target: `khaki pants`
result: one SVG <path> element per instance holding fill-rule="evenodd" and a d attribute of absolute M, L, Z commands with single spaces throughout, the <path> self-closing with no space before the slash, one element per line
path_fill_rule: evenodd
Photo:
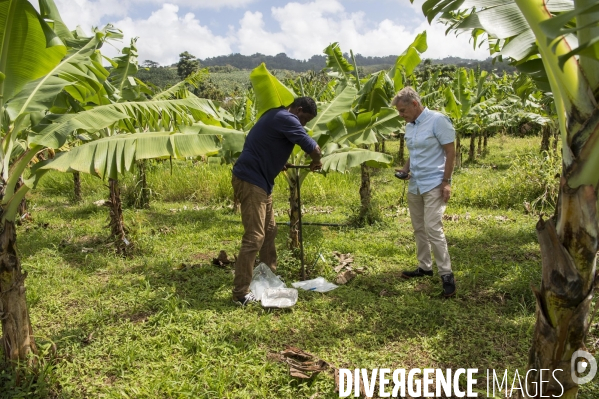
<path fill-rule="evenodd" d="M 414 194 L 408 193 L 408 203 L 417 249 L 418 267 L 428 271 L 432 269 L 431 247 L 437 266 L 440 277 L 452 273 L 450 258 L 444 233 L 442 220 L 447 204 L 443 201 L 441 193 L 441 186 L 439 186 L 423 194 Z"/>
<path fill-rule="evenodd" d="M 250 292 L 249 288 L 252 278 L 256 255 L 259 254 L 260 261 L 269 266 L 272 270 L 276 270 L 276 262 L 277 258 L 275 244 L 277 230 L 272 205 L 272 196 L 267 194 L 263 189 L 233 176 L 232 181 L 234 195 L 240 202 L 242 223 L 244 227 L 244 234 L 242 238 L 241 248 L 235 266 L 235 271 L 233 295 L 240 298 Z"/>

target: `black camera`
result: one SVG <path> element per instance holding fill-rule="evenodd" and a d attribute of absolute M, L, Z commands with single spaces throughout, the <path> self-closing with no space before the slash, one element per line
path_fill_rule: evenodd
<path fill-rule="evenodd" d="M 395 177 L 397 177 L 399 179 L 405 180 L 409 175 L 409 174 L 403 171 L 399 171 L 395 173 Z"/>

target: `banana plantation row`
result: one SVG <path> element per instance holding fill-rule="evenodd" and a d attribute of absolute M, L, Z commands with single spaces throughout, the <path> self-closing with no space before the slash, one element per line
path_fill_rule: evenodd
<path fill-rule="evenodd" d="M 402 140 L 403 123 L 389 103 L 397 91 L 408 85 L 419 91 L 426 107 L 441 110 L 451 117 L 457 133 L 456 166 L 462 165 L 462 152 L 472 161 L 486 148 L 487 138 L 497 132 L 525 132 L 533 128 L 543 132 L 542 149 L 548 149 L 561 132 L 564 166 L 556 220 L 540 221 L 538 227 L 544 270 L 542 288 L 537 294 L 537 328 L 532 347 L 530 368 L 544 369 L 569 361 L 572 352 L 582 346 L 594 287 L 595 255 L 597 251 L 597 155 L 599 72 L 597 42 L 591 39 L 599 17 L 593 1 L 562 2 L 551 8 L 543 0 L 507 2 L 427 1 L 422 9 L 430 21 L 438 15 L 454 30 L 472 30 L 476 42 L 484 32 L 492 50 L 517 65 L 525 73 L 499 76 L 492 73 L 461 68 L 451 74 L 430 65 L 418 67 L 427 48 L 426 32 L 420 33 L 398 58 L 392 68 L 361 77 L 353 56 L 347 61 L 337 42 L 324 49 L 328 65 L 323 72 L 303 74 L 282 83 L 262 64 L 251 72 L 252 90 L 223 104 L 193 95 L 193 89 L 206 77 L 206 71 L 198 71 L 165 91 L 136 79 L 137 53 L 134 40 L 111 60 L 101 54 L 102 45 L 123 38 L 120 30 L 110 25 L 89 33 L 66 28 L 53 1 L 40 0 L 38 12 L 28 0 L 0 0 L 0 102 L 2 197 L 0 272 L 0 310 L 4 354 L 11 362 L 24 361 L 36 348 L 27 310 L 23 274 L 16 248 L 15 220 L 27 192 L 50 170 L 91 174 L 110 181 L 112 234 L 119 244 L 124 238 L 117 179 L 137 166 L 142 176 L 145 159 L 217 157 L 224 163 L 232 163 L 242 150 L 246 133 L 267 109 L 289 105 L 297 95 L 313 97 L 318 103 L 318 115 L 306 126 L 323 151 L 323 173 L 344 172 L 358 166 L 362 171 L 360 218 L 367 222 L 370 214 L 369 168 L 390 166 L 393 158 L 384 152 L 384 141 L 394 136 Z M 284 172 L 290 189 L 291 243 L 297 246 L 298 190 L 308 172 Z M 577 387 L 568 375 L 559 376 L 569 397 L 576 397 Z M 305 154 L 297 147 L 289 162 L 297 165 L 306 163 Z M 573 32 L 579 36 L 578 45 L 568 44 L 564 34 Z M 498 16 L 521 24 L 491 23 Z M 467 137 L 470 145 L 466 151 L 460 147 Z"/>

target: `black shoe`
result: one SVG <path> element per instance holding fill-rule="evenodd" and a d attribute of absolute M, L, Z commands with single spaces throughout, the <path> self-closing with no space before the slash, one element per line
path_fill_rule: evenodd
<path fill-rule="evenodd" d="M 453 273 L 450 273 L 450 274 L 442 276 L 441 277 L 443 284 L 443 296 L 446 297 L 450 297 L 454 295 L 456 291 L 455 281 Z"/>
<path fill-rule="evenodd" d="M 401 276 L 404 278 L 411 278 L 418 277 L 433 276 L 433 271 L 431 270 L 427 271 L 419 267 L 414 271 L 403 271 Z"/>
<path fill-rule="evenodd" d="M 259 302 L 258 301 L 258 300 L 254 295 L 254 294 L 250 292 L 243 297 L 237 298 L 233 297 L 233 302 L 237 305 L 244 307 L 245 306 Z"/>

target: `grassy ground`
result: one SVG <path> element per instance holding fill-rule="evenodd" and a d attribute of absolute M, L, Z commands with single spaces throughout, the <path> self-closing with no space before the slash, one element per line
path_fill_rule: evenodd
<path fill-rule="evenodd" d="M 415 247 L 405 201 L 405 184 L 394 178 L 390 169 L 375 172 L 373 179 L 375 201 L 382 221 L 366 228 L 305 226 L 306 259 L 311 266 L 320 252 L 325 258 L 309 268 L 310 277 L 323 276 L 332 281 L 335 275 L 333 250 L 354 255 L 354 264 L 367 270 L 348 284 L 328 293 L 299 292 L 299 301 L 292 309 L 267 311 L 259 307 L 240 308 L 231 304 L 232 272 L 209 264 L 224 248 L 230 255 L 238 252 L 242 230 L 239 216 L 231 212 L 230 166 L 174 163 L 172 176 L 169 164 L 154 164 L 149 181 L 155 198 L 149 210 L 124 209 L 130 237 L 135 244 L 134 256 L 124 259 L 115 255 L 106 243 L 108 210 L 92 203 L 107 197 L 107 189 L 98 179 L 83 177 L 84 203 L 72 204 L 70 175 L 50 174 L 29 201 L 32 219 L 19 226 L 19 247 L 23 268 L 30 274 L 26 282 L 34 334 L 41 349 L 44 376 L 15 389 L 10 374 L 0 370 L 0 393 L 3 397 L 118 398 L 335 398 L 333 375 L 324 373 L 307 382 L 290 377 L 286 367 L 267 356 L 291 345 L 311 353 L 339 368 L 479 368 L 479 388 L 485 391 L 484 369 L 525 369 L 534 321 L 534 301 L 529 284 L 540 284 L 540 256 L 534 228 L 538 215 L 524 213 L 524 200 L 550 214 L 551 196 L 544 191 L 545 182 L 554 183 L 555 162 L 537 154 L 539 138 L 517 139 L 492 138 L 489 156 L 455 173 L 454 196 L 447 209 L 445 227 L 458 288 L 455 299 L 440 299 L 441 286 L 439 277 L 410 282 L 400 278 L 400 271 L 416 267 Z M 359 173 L 310 176 L 302 187 L 305 221 L 344 223 L 355 213 L 358 202 Z M 274 195 L 278 224 L 279 273 L 289 282 L 298 280 L 299 262 L 286 247 L 286 192 L 284 179 L 278 178 Z M 597 386 L 586 385 L 580 397 L 597 397 Z M 592 327 L 588 347 L 594 352 L 599 330 Z M 125 200 L 131 197 L 132 177 L 124 179 Z M 389 152 L 397 152 L 396 143 L 388 143 Z"/>

